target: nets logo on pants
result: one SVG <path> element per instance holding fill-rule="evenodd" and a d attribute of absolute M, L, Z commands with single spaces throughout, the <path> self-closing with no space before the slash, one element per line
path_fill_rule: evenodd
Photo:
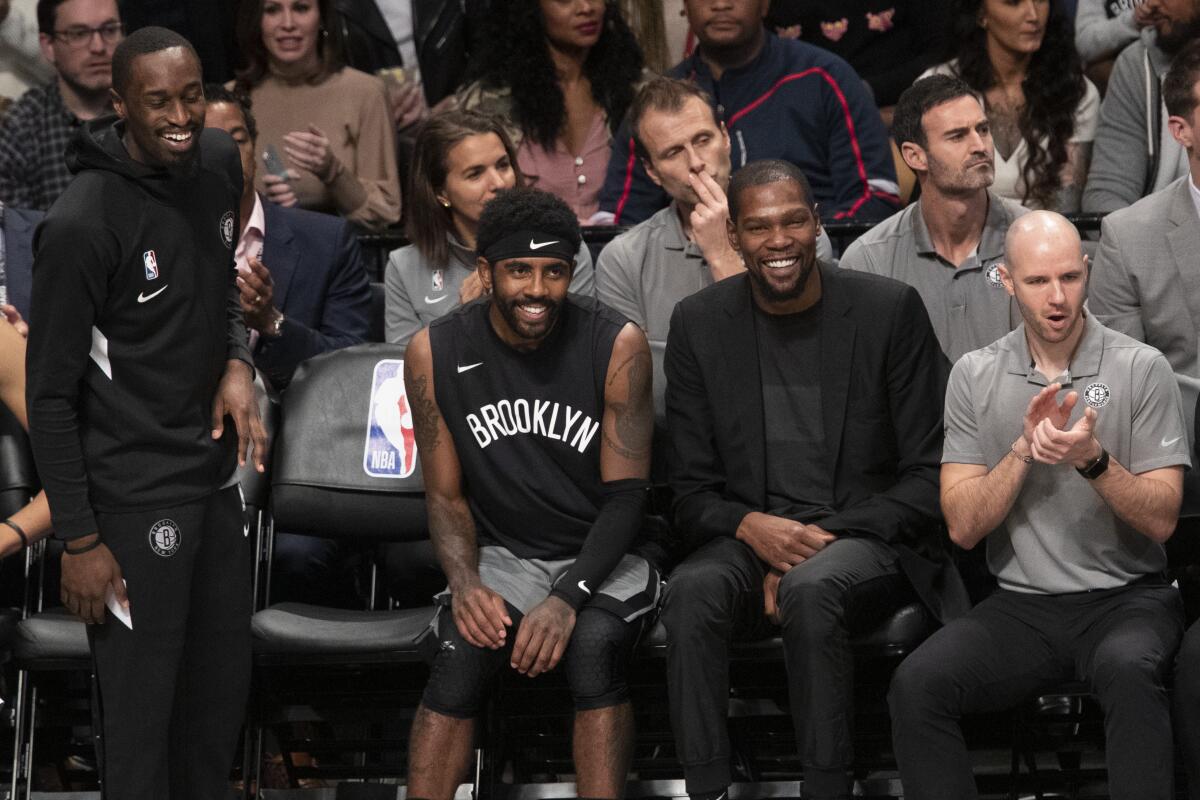
<path fill-rule="evenodd" d="M 385 478 L 407 478 L 415 472 L 417 461 L 417 450 L 411 410 L 406 393 L 403 378 L 403 360 L 383 359 L 376 364 L 374 371 L 364 456 L 364 470 L 369 476 Z"/>

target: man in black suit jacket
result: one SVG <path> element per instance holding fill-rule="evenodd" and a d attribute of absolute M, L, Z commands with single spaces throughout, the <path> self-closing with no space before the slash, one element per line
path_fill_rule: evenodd
<path fill-rule="evenodd" d="M 5 304 L 13 306 L 27 323 L 31 315 L 30 305 L 33 257 L 32 252 L 33 231 L 44 215 L 41 211 L 19 209 L 8 207 L 0 202 L 0 253 L 4 254 L 0 266 L 3 266 L 3 285 L 5 289 Z"/>
<path fill-rule="evenodd" d="M 848 638 L 919 597 L 938 618 L 966 609 L 965 592 L 941 544 L 938 480 L 946 365 L 920 297 L 913 289 L 890 279 L 838 270 L 814 257 L 820 221 L 804 175 L 785 161 L 761 161 L 740 169 L 729 188 L 730 238 L 749 270 L 680 301 L 671 323 L 666 353 L 666 393 L 675 524 L 690 552 L 668 581 L 662 617 L 668 636 L 668 679 L 674 732 L 691 797 L 719 798 L 731 782 L 726 718 L 729 640 L 763 636 L 769 620 L 782 626 L 793 716 L 805 778 L 804 797 L 850 797 L 853 754 L 849 719 L 854 673 Z"/>

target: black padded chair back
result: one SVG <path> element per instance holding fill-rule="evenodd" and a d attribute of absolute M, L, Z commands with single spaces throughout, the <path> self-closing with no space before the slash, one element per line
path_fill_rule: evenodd
<path fill-rule="evenodd" d="M 369 343 L 324 354 L 302 363 L 283 398 L 281 418 L 272 471 L 272 506 L 275 528 L 293 533 L 335 538 L 410 540 L 428 537 L 421 471 L 408 401 L 403 386 L 403 349 L 396 345 Z"/>
<path fill-rule="evenodd" d="M 7 517 L 19 510 L 40 488 L 27 435 L 17 419 L 6 407 L 0 404 L 0 516 Z"/>
<path fill-rule="evenodd" d="M 651 481 L 653 485 L 662 487 L 667 485 L 667 473 L 666 454 L 669 443 L 667 434 L 665 392 L 666 388 L 666 378 L 664 368 L 665 342 L 657 341 L 649 341 L 652 360 L 652 389 L 654 405 L 655 421 L 652 450 Z"/>
<path fill-rule="evenodd" d="M 380 282 L 372 282 L 370 286 L 371 298 L 366 341 L 372 343 L 383 343 L 386 339 L 385 316 L 385 285 Z"/>

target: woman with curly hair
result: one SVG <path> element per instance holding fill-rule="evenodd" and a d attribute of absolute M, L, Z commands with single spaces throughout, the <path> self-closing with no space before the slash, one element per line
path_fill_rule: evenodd
<path fill-rule="evenodd" d="M 990 121 L 996 156 L 994 192 L 1033 208 L 1053 209 L 1063 213 L 1078 212 L 1099 113 L 1099 95 L 1095 87 L 1084 77 L 1068 24 L 1050 0 L 958 0 L 953 35 L 953 59 L 926 72 L 948 74 L 961 78 L 980 95 Z"/>
<path fill-rule="evenodd" d="M 493 27 L 474 70 L 480 78 L 459 92 L 457 106 L 502 116 L 508 120 L 510 135 L 518 149 L 518 165 L 532 185 L 561 197 L 585 224 L 599 211 L 598 195 L 609 159 L 611 138 L 624 117 L 642 75 L 643 57 L 635 38 L 613 0 L 511 0 L 495 9 L 491 22 Z"/>

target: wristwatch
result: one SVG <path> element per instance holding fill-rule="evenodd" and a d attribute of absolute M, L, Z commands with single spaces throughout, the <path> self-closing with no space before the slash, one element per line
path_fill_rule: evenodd
<path fill-rule="evenodd" d="M 263 331 L 263 335 L 272 338 L 279 338 L 282 334 L 285 317 L 281 311 L 275 310 L 275 316 Z"/>
<path fill-rule="evenodd" d="M 1096 459 L 1086 466 L 1077 469 L 1080 475 L 1089 480 L 1094 480 L 1103 474 L 1108 469 L 1110 458 L 1108 451 L 1102 448 L 1101 454 Z"/>

